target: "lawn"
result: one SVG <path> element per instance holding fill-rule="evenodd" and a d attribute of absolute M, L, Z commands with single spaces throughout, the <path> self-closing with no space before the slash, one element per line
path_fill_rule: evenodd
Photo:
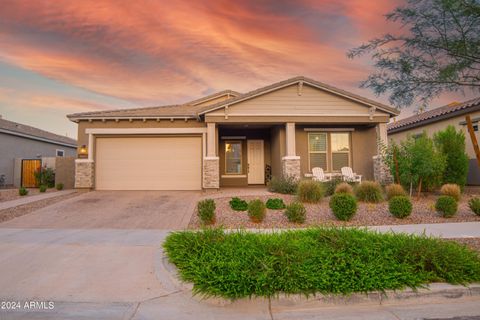
<path fill-rule="evenodd" d="M 163 245 L 170 261 L 177 266 L 181 280 L 194 283 L 194 293 L 210 296 L 216 296 L 232 299 L 255 296 L 271 297 L 280 293 L 309 295 L 317 293 L 328 294 L 347 294 L 357 292 L 381 291 L 390 289 L 417 288 L 432 282 L 446 282 L 454 284 L 466 284 L 480 281 L 480 258 L 477 252 L 456 243 L 432 238 L 397 234 L 381 234 L 353 228 L 310 228 L 312 229 L 267 233 L 250 233 L 245 231 L 225 232 L 221 229 L 207 229 L 200 231 L 181 231 L 170 234 Z"/>

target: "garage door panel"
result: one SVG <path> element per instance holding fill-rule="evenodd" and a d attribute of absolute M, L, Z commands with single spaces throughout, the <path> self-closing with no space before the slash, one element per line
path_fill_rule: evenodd
<path fill-rule="evenodd" d="M 201 190 L 201 137 L 139 137 L 137 138 L 97 138 L 96 145 L 96 189 L 101 190 Z"/>

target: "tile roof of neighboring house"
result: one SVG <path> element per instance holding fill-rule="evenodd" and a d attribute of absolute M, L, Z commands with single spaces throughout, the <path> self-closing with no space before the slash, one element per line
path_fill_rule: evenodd
<path fill-rule="evenodd" d="M 393 122 L 388 124 L 387 129 L 389 133 L 399 132 L 424 125 L 430 123 L 457 116 L 471 112 L 480 109 L 480 97 L 460 103 L 456 104 L 451 104 L 437 108 Z"/>
<path fill-rule="evenodd" d="M 10 133 L 11 134 L 33 139 L 36 140 L 40 140 L 67 146 L 76 147 L 77 145 L 77 141 L 68 137 L 59 135 L 46 131 L 30 126 L 18 123 L 0 118 L 0 132 Z"/>
<path fill-rule="evenodd" d="M 302 76 L 298 76 L 243 94 L 230 90 L 221 91 L 216 93 L 184 104 L 176 105 L 148 107 L 128 109 L 120 109 L 92 112 L 79 113 L 71 114 L 67 116 L 70 120 L 75 121 L 82 119 L 101 118 L 148 118 L 175 117 L 184 118 L 182 117 L 196 118 L 205 113 L 222 107 L 227 104 L 231 104 L 252 98 L 255 96 L 290 85 L 301 82 L 306 83 L 337 95 L 371 106 L 381 109 L 393 115 L 398 115 L 399 111 L 396 109 L 369 99 L 360 96 Z M 199 106 L 198 104 L 226 94 L 231 94 L 232 98 L 210 105 L 204 106 Z"/>

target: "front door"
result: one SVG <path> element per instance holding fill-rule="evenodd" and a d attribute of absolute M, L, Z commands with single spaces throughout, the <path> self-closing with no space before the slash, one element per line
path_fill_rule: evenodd
<path fill-rule="evenodd" d="M 248 140 L 247 143 L 248 172 L 248 184 L 264 184 L 265 179 L 264 178 L 264 140 Z"/>

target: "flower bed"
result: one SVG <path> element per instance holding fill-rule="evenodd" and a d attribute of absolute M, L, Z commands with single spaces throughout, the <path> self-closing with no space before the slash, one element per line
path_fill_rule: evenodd
<path fill-rule="evenodd" d="M 389 213 L 387 201 L 376 204 L 358 202 L 358 208 L 357 212 L 350 221 L 346 222 L 340 221 L 334 217 L 328 203 L 330 198 L 326 198 L 317 204 L 304 203 L 307 212 L 305 223 L 301 224 L 288 222 L 282 210 L 274 210 L 268 209 L 264 220 L 260 223 L 251 222 L 246 212 L 236 211 L 231 209 L 229 203 L 232 197 L 227 197 L 215 198 L 216 206 L 216 226 L 222 226 L 226 228 L 237 228 L 241 227 L 250 228 L 290 228 L 320 225 L 341 225 L 362 226 L 404 224 L 437 223 L 454 222 L 480 221 L 480 216 L 476 216 L 468 207 L 468 200 L 473 196 L 469 195 L 464 195 L 458 205 L 458 211 L 454 217 L 448 218 L 441 217 L 435 210 L 435 202 L 438 197 L 433 195 L 428 195 L 417 200 L 412 198 L 413 210 L 411 215 L 403 219 L 396 218 Z M 278 194 L 268 194 L 270 195 L 246 196 L 242 196 L 241 198 L 248 201 L 254 199 L 260 199 L 265 202 L 270 198 L 282 198 L 287 205 L 295 200 L 295 196 Z M 189 226 L 191 228 L 197 228 L 202 227 L 197 214 L 193 214 Z"/>

